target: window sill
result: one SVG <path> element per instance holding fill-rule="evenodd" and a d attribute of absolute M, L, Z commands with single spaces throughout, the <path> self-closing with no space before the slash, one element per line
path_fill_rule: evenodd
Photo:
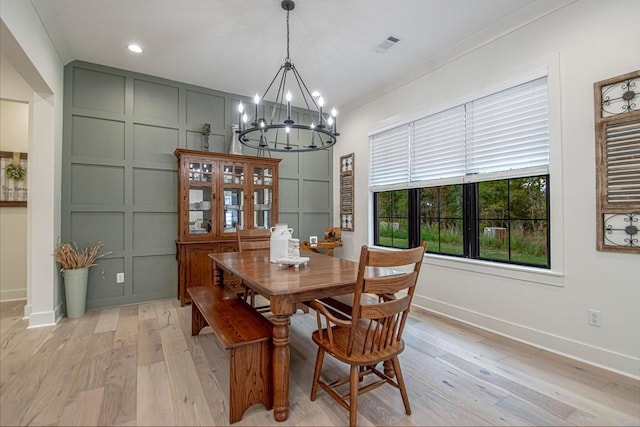
<path fill-rule="evenodd" d="M 498 263 L 494 263 L 486 261 L 442 256 L 433 254 L 425 254 L 424 264 L 457 270 L 467 271 L 482 274 L 506 278 L 528 282 L 559 287 L 564 287 L 564 274 L 545 269 Z"/>

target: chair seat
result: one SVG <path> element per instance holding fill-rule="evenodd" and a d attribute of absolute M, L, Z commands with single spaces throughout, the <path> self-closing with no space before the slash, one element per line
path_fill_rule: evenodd
<path fill-rule="evenodd" d="M 332 327 L 333 339 L 333 346 L 331 346 L 326 328 L 322 330 L 322 334 L 323 338 L 321 340 L 319 331 L 312 332 L 312 340 L 326 351 L 337 359 L 348 364 L 362 366 L 374 365 L 378 363 L 389 359 L 401 353 L 404 348 L 404 341 L 401 339 L 383 349 L 378 350 L 368 353 L 362 350 L 365 339 L 363 331 L 368 330 L 364 324 L 369 322 L 359 322 L 360 325 L 354 341 L 354 348 L 351 355 L 347 355 L 347 350 L 349 338 L 349 329 L 336 326 Z"/>

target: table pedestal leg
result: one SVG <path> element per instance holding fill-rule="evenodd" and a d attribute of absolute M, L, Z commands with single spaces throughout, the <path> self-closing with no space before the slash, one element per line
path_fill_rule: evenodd
<path fill-rule="evenodd" d="M 287 420 L 289 412 L 289 387 L 290 365 L 289 332 L 289 315 L 275 315 L 272 320 L 273 326 L 273 361 L 274 401 L 274 419 L 277 421 L 283 421 Z"/>

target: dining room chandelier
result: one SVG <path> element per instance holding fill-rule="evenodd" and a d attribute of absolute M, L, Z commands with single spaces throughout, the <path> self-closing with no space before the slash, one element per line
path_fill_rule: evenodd
<path fill-rule="evenodd" d="M 238 107 L 238 127 L 236 131 L 240 143 L 247 147 L 257 149 L 258 153 L 270 151 L 281 152 L 304 152 L 320 150 L 330 148 L 336 143 L 338 134 L 336 123 L 337 110 L 333 108 L 329 114 L 323 112 L 324 98 L 318 91 L 310 92 L 307 86 L 291 60 L 289 53 L 289 12 L 295 8 L 295 2 L 291 0 L 283 0 L 280 5 L 286 12 L 286 25 L 287 35 L 286 58 L 262 96 L 256 94 L 253 100 L 253 108 L 244 105 L 241 101 Z M 303 103 L 311 113 L 311 122 L 307 124 L 296 122 L 291 112 L 291 106 L 293 98 L 291 88 L 300 95 Z M 277 90 L 272 107 L 268 108 L 265 101 L 270 91 L 277 81 Z M 298 117 L 303 117 L 301 112 Z"/>

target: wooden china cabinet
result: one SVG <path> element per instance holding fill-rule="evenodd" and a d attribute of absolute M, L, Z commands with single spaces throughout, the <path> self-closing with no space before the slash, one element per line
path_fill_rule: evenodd
<path fill-rule="evenodd" d="M 278 165 L 281 159 L 277 159 L 207 152 L 184 149 L 177 149 L 174 153 L 179 162 L 178 217 L 178 232 L 177 247 L 179 298 L 182 306 L 191 301 L 186 288 L 212 284 L 212 262 L 208 257 L 208 253 L 231 251 L 237 251 L 237 242 L 236 231 L 239 227 L 244 229 L 257 228 L 271 228 L 278 220 Z"/>

